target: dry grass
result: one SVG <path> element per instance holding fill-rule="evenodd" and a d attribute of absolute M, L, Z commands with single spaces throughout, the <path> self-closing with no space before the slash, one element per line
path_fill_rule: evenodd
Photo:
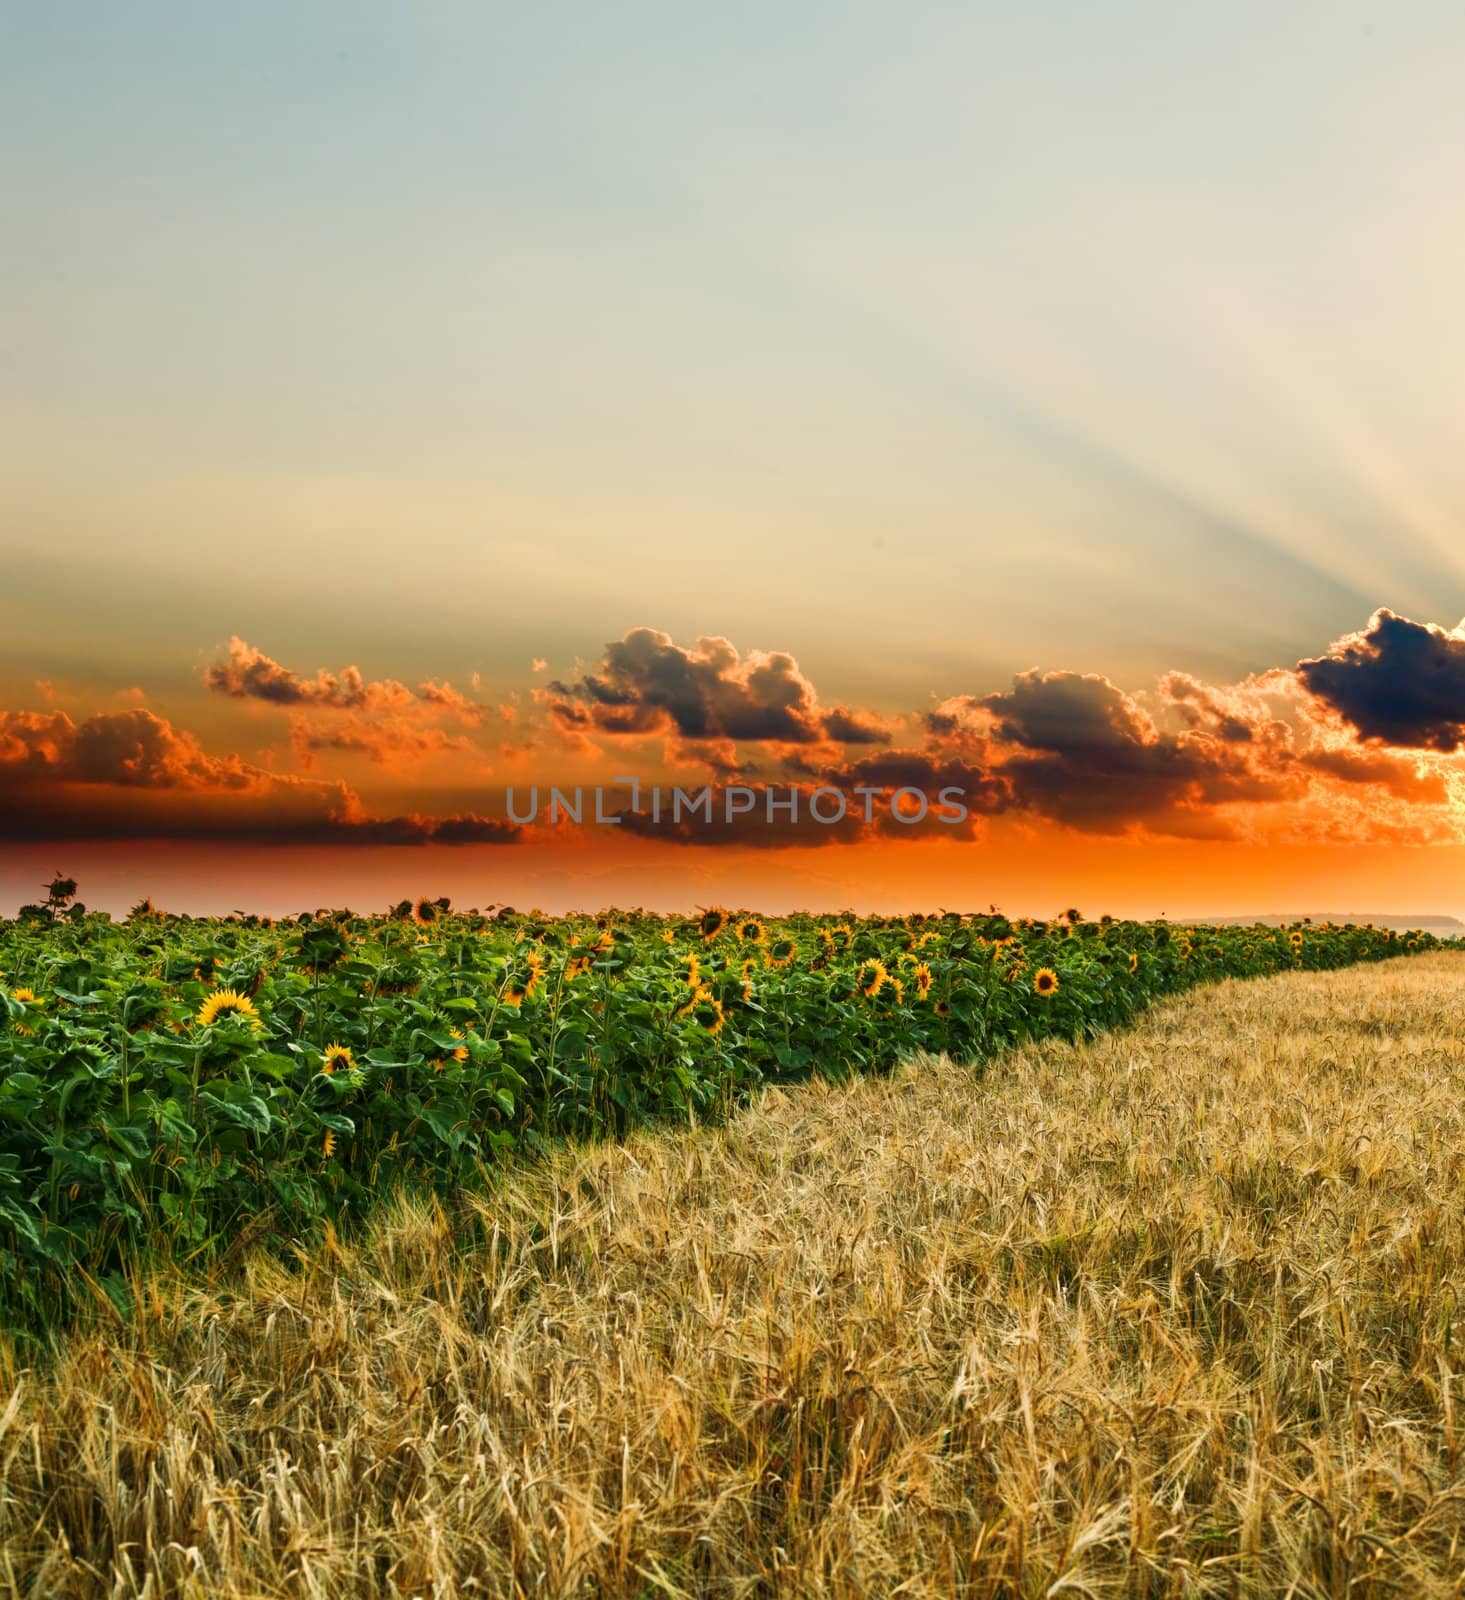
<path fill-rule="evenodd" d="M 905 1595 L 1437 1595 L 1465 1593 L 1457 1284 L 1461 1283 L 1465 962 L 1446 953 L 1407 963 L 1217 987 L 1162 1006 L 1134 1031 L 1079 1050 L 1051 1043 L 1001 1061 L 982 1082 L 948 1064 L 853 1088 L 776 1094 L 727 1129 L 566 1154 L 549 1170 L 517 1174 L 467 1221 L 399 1210 L 361 1249 L 333 1249 L 295 1272 L 259 1259 L 229 1292 L 163 1284 L 137 1326 L 78 1338 L 51 1373 L 5 1371 L 0 1395 L 0 1594 L 32 1596 Z"/>

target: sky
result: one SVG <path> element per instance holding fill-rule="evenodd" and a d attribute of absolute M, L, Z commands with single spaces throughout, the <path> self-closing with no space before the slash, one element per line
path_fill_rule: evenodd
<path fill-rule="evenodd" d="M 461 903 L 973 907 L 1185 915 L 1305 908 L 1465 912 L 1465 454 L 1458 445 L 1465 386 L 1465 13 L 1448 4 L 741 4 L 82 4 L 61 0 L 0 19 L 0 914 L 60 866 L 114 912 L 149 893 L 180 910 L 284 909 L 449 892 Z M 525 826 L 506 822 L 506 792 L 634 775 L 645 784 L 832 787 L 958 784 L 971 812 L 960 826 L 771 827 Z"/>

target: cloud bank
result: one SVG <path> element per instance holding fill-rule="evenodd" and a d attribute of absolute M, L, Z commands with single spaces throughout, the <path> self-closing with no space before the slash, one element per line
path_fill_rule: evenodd
<path fill-rule="evenodd" d="M 319 768 L 356 759 L 417 774 L 424 761 L 480 779 L 489 759 L 517 765 L 559 756 L 589 766 L 607 785 L 635 761 L 716 789 L 749 784 L 761 802 L 730 817 L 719 803 L 708 817 L 622 809 L 621 832 L 680 845 L 770 849 L 922 838 L 975 839 L 996 819 L 1089 835 L 1270 842 L 1461 842 L 1465 778 L 1465 633 L 1378 610 L 1361 630 L 1335 639 L 1322 653 L 1228 685 L 1170 671 L 1149 688 L 1127 690 L 1099 673 L 1032 667 L 1003 687 L 981 686 L 890 715 L 825 700 L 791 653 L 739 649 L 715 636 L 684 647 L 662 631 L 639 626 L 605 647 L 593 666 L 530 691 L 510 737 L 493 746 L 483 728 L 489 708 L 442 681 L 369 680 L 355 667 L 301 674 L 235 636 L 203 677 L 209 693 L 252 704 L 274 731 L 261 766 L 208 748 L 204 738 L 137 705 L 73 716 L 55 706 L 0 712 L 0 838 L 11 840 L 130 837 L 356 844 L 518 844 L 528 830 L 478 807 L 435 816 L 430 807 L 378 815 L 345 780 Z M 900 791 L 934 800 L 944 790 L 960 791 L 966 813 L 959 826 L 907 820 L 888 803 Z M 811 819 L 806 797 L 821 788 L 882 804 L 852 804 L 836 826 Z M 793 788 L 806 798 L 798 816 L 760 800 Z"/>

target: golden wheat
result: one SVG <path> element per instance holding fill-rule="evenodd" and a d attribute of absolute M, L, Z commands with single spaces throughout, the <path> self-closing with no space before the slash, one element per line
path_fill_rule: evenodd
<path fill-rule="evenodd" d="M 51 1366 L 0 1372 L 0 1595 L 33 1597 L 662 1596 L 1439 1596 L 1465 1593 L 1456 1301 L 1465 1246 L 1465 962 L 1447 952 L 1404 963 L 1219 986 L 1161 1005 L 1134 1029 L 1079 1049 L 1051 1042 L 1003 1058 L 981 1078 L 951 1063 L 914 1066 L 891 1079 L 771 1094 L 727 1127 L 569 1152 L 464 1202 L 461 1216 L 401 1204 L 357 1247 L 330 1240 L 294 1269 L 259 1254 L 212 1288 L 174 1277 L 148 1284 L 139 1316 L 77 1334 Z"/>

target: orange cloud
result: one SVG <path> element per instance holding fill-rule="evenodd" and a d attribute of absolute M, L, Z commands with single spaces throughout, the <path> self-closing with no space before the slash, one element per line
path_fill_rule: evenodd
<path fill-rule="evenodd" d="M 375 718 L 352 717 L 327 723 L 300 718 L 291 720 L 291 744 L 302 767 L 312 768 L 320 751 L 332 751 L 361 755 L 378 765 L 390 768 L 404 768 L 432 756 L 470 752 L 477 748 L 465 737 L 451 734 L 440 727 L 417 724 L 397 715 L 382 715 Z"/>
<path fill-rule="evenodd" d="M 31 842 L 42 839 L 215 839 L 236 842 L 390 844 L 518 842 L 525 831 L 510 822 L 464 814 L 439 819 L 412 815 L 383 818 L 368 816 L 359 798 L 343 784 L 274 773 L 232 756 L 219 757 L 206 752 L 195 737 L 145 709 L 98 713 L 78 722 L 61 712 L 0 711 L 0 839 Z"/>
<path fill-rule="evenodd" d="M 229 640 L 227 659 L 209 665 L 204 678 L 209 688 L 226 696 L 288 708 L 308 708 L 348 712 L 446 715 L 468 726 L 482 723 L 486 708 L 445 683 L 428 680 L 413 689 L 396 680 L 367 681 L 357 666 L 346 666 L 339 674 L 320 669 L 310 678 L 284 666 L 236 635 Z"/>

